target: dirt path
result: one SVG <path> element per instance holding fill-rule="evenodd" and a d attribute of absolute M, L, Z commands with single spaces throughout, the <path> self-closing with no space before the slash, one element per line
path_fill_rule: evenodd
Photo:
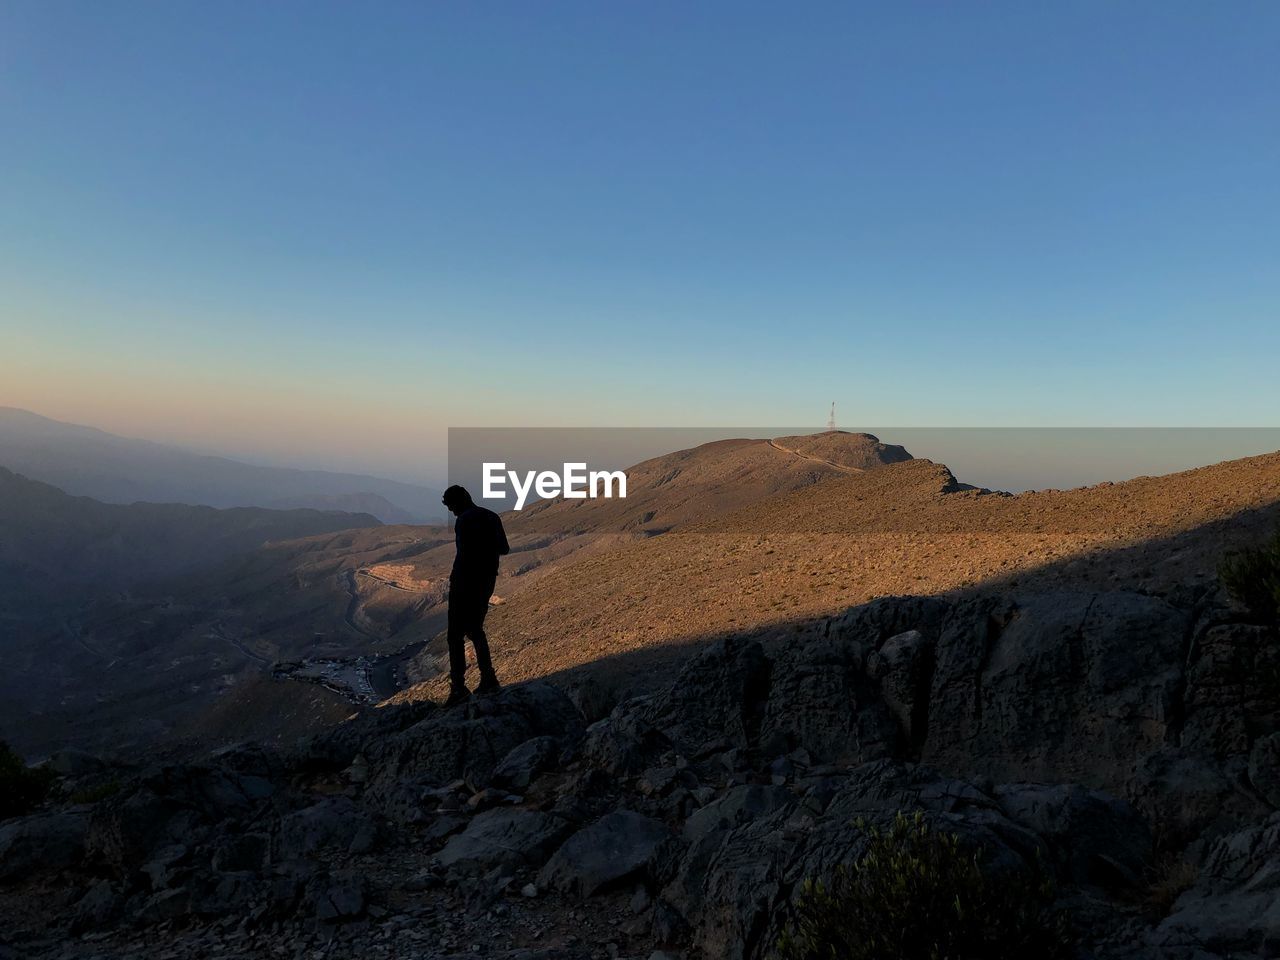
<path fill-rule="evenodd" d="M 770 446 L 779 451 L 790 454 L 803 459 L 823 464 L 845 473 L 852 474 L 860 474 L 866 472 L 861 468 L 853 467 L 840 464 L 793 449 L 781 445 L 772 439 L 768 441 Z"/>

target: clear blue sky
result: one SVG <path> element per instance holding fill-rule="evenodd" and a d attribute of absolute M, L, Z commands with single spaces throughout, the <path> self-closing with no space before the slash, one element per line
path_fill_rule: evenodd
<path fill-rule="evenodd" d="M 848 425 L 1275 425 L 1280 397 L 1280 4 L 1268 2 L 890 4 L 6 2 L 0 13 L 0 402 L 108 429 L 274 459 L 415 475 L 442 450 L 445 425 L 822 423 L 833 398 Z"/>

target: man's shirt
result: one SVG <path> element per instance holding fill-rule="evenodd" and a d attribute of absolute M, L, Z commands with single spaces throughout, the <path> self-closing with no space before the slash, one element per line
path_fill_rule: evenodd
<path fill-rule="evenodd" d="M 495 512 L 473 504 L 459 515 L 455 523 L 456 554 L 451 579 L 456 580 L 489 579 L 497 575 L 500 556 L 509 554 L 509 547 L 501 520 Z"/>

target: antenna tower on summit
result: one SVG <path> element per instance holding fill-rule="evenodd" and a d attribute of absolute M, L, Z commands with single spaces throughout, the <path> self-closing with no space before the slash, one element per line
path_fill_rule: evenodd
<path fill-rule="evenodd" d="M 831 405 L 831 409 L 826 428 L 828 432 L 834 432 L 837 430 L 835 416 L 835 402 L 833 401 Z"/>

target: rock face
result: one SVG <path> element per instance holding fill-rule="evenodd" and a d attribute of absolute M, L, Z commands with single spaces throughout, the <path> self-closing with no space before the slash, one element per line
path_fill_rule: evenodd
<path fill-rule="evenodd" d="M 1250 780 L 1253 786 L 1271 806 L 1280 809 L 1280 733 L 1272 733 L 1255 740 L 1250 752 L 1248 770 Z"/>
<path fill-rule="evenodd" d="M 478 698 L 473 709 L 465 713 L 445 710 L 433 711 L 422 720 L 382 742 L 373 744 L 367 752 L 370 764 L 378 771 L 373 780 L 374 789 L 386 788 L 397 781 L 414 778 L 442 783 L 461 778 L 474 783 L 487 783 L 509 752 L 532 738 L 544 735 L 558 738 L 577 737 L 583 726 L 581 717 L 568 697 L 548 683 L 531 683 L 505 691 L 499 701 Z"/>
<path fill-rule="evenodd" d="M 746 784 L 729 789 L 726 793 L 697 810 L 685 822 L 683 832 L 685 839 L 696 841 L 713 832 L 732 828 L 748 821 L 771 814 L 792 804 L 795 798 L 791 791 L 781 786 Z"/>
<path fill-rule="evenodd" d="M 629 810 L 616 810 L 574 834 L 555 853 L 547 863 L 540 877 L 541 884 L 581 896 L 591 896 L 639 874 L 652 860 L 662 843 L 670 837 L 670 830 L 661 822 Z"/>
<path fill-rule="evenodd" d="M 1104 793 L 1088 789 L 1078 784 L 1062 785 L 1015 784 L 998 787 L 993 791 L 1002 813 L 1012 822 L 1041 838 L 1060 873 L 1074 883 L 1119 890 L 1139 888 L 1154 846 L 1151 832 L 1146 822 L 1132 806 Z"/>
<path fill-rule="evenodd" d="M 622 702 L 591 724 L 554 685 L 531 683 L 451 709 L 419 705 L 375 710 L 294 749 L 241 748 L 194 763 L 113 772 L 76 757 L 62 767 L 120 780 L 116 793 L 85 808 L 66 803 L 0 826 L 0 911 L 14 905 L 62 935 L 172 937 L 175 929 L 206 931 L 197 949 L 164 946 L 175 957 L 216 954 L 232 926 L 269 938 L 253 947 L 263 955 L 289 954 L 299 937 L 377 934 L 388 955 L 429 956 L 488 951 L 497 956 L 648 955 L 655 950 L 754 960 L 769 956 L 802 882 L 857 859 L 867 849 L 869 827 L 918 810 L 939 830 L 956 834 L 993 870 L 1040 865 L 1051 871 L 1090 956 L 1106 960 L 1271 956 L 1280 944 L 1280 812 L 1280 645 L 1273 630 L 1237 622 L 1235 613 L 1202 600 L 1186 605 L 1134 592 L 976 595 L 962 600 L 886 598 L 798 630 L 722 639 L 691 659 L 664 693 Z M 48 934 L 28 925 L 23 943 L 38 957 Z M 503 953 L 498 944 L 536 946 L 543 954 Z M 1160 900 L 1165 915 L 1152 917 L 1134 904 Z M 41 900 L 52 886 L 67 891 L 60 899 Z"/>
<path fill-rule="evenodd" d="M 705 955 L 732 958 L 767 956 L 781 930 L 790 897 L 806 877 L 827 875 L 837 864 L 852 862 L 865 851 L 869 833 L 857 824 L 860 818 L 883 825 L 899 810 L 924 810 L 938 827 L 960 834 L 972 847 L 981 848 L 988 863 L 1019 862 L 1034 857 L 1042 841 L 1003 814 L 996 798 L 965 782 L 943 776 L 927 768 L 893 760 L 864 765 L 832 784 L 833 790 L 811 790 L 788 806 L 702 838 L 663 894 L 693 923 L 695 942 Z"/>
<path fill-rule="evenodd" d="M 1135 759 L 1166 743 L 1179 719 L 1176 703 L 1183 675 L 1184 648 L 1190 624 L 1188 615 L 1159 600 L 1133 594 L 1060 593 L 1011 600 L 981 601 L 959 608 L 945 620 L 937 641 L 923 759 L 948 769 L 966 770 L 1000 778 L 1077 780 L 1111 790 L 1121 790 Z"/>
<path fill-rule="evenodd" d="M 1167 951 L 1201 949 L 1225 955 L 1248 955 L 1249 951 L 1264 951 L 1263 956 L 1272 956 L 1280 941 L 1280 814 L 1275 814 L 1262 824 L 1222 837 L 1214 844 L 1204 862 L 1199 882 L 1176 902 L 1173 913 L 1148 938 L 1153 944 Z"/>

